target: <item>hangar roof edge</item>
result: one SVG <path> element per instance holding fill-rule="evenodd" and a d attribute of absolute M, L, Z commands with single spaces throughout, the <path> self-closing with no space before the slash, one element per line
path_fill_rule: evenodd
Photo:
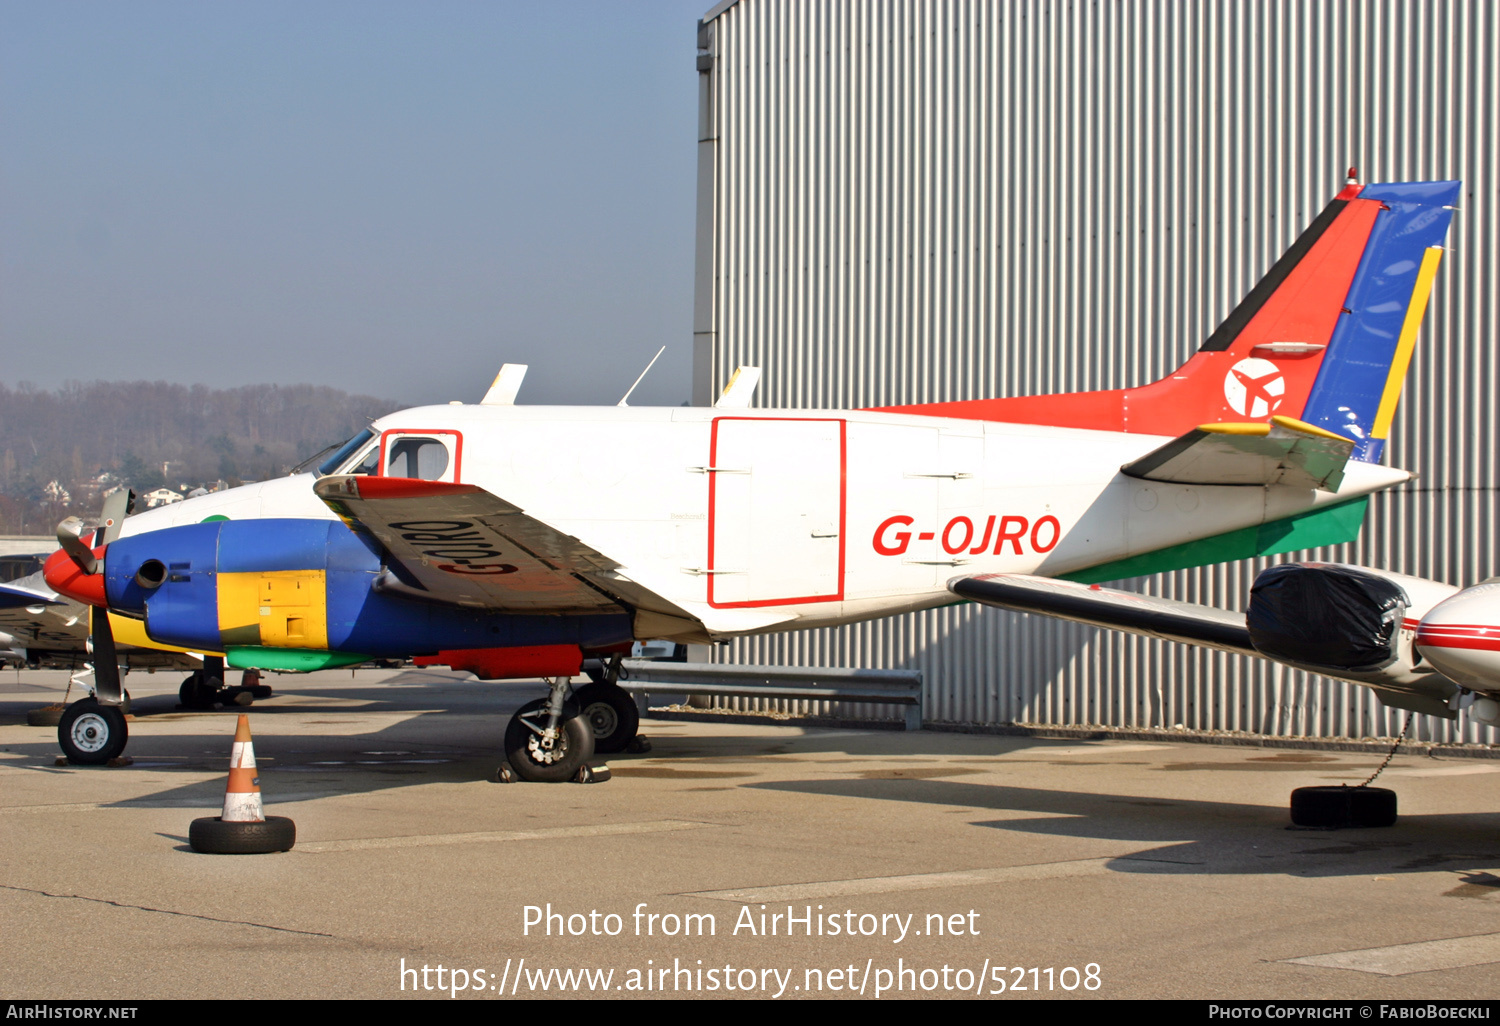
<path fill-rule="evenodd" d="M 730 8 L 737 4 L 740 0 L 720 0 L 720 2 L 714 5 L 700 20 L 700 24 L 706 24 L 714 20 Z"/>

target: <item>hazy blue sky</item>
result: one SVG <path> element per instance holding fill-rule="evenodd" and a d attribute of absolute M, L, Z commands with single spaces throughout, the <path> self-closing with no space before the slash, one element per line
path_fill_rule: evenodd
<path fill-rule="evenodd" d="M 479 398 L 501 361 L 532 364 L 522 402 L 613 403 L 660 344 L 669 349 L 632 402 L 676 404 L 689 396 L 696 105 L 695 24 L 712 0 L 408 2 L 0 2 L 0 380 L 52 388 L 69 379 L 145 379 L 224 386 L 257 382 L 328 384 L 414 403 Z"/>

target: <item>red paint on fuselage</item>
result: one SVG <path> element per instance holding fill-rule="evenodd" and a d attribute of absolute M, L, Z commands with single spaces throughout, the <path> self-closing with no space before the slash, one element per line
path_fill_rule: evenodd
<path fill-rule="evenodd" d="M 575 676 L 580 672 L 583 656 L 581 649 L 575 645 L 545 645 L 499 648 L 440 651 L 436 656 L 416 657 L 413 661 L 419 667 L 445 665 L 456 671 L 468 671 L 485 680 Z"/>

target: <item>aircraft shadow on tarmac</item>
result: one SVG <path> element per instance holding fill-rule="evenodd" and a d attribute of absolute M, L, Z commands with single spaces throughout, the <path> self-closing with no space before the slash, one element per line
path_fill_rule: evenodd
<path fill-rule="evenodd" d="M 623 776 L 640 759 L 656 760 L 637 775 L 668 778 L 723 777 L 725 786 L 1036 815 L 972 821 L 974 828 L 1139 843 L 1147 847 L 1107 863 L 1114 872 L 1220 874 L 1283 873 L 1338 876 L 1500 866 L 1500 816 L 1492 814 L 1403 815 L 1393 829 L 1331 832 L 1289 832 L 1287 807 L 1030 788 L 950 779 L 978 772 L 987 757 L 1053 749 L 1058 742 L 970 735 L 977 750 L 963 753 L 962 764 L 932 769 L 854 770 L 858 777 L 742 782 L 732 765 L 765 762 L 786 766 L 807 762 L 832 769 L 840 760 L 806 758 L 837 753 L 861 764 L 890 754 L 895 740 L 903 757 L 953 756 L 954 735 L 828 729 L 790 736 L 702 732 L 714 725 L 698 722 L 692 736 L 657 736 L 651 756 L 612 754 L 606 758 Z M 410 671 L 369 687 L 272 678 L 278 697 L 252 705 L 253 723 L 296 713 L 308 727 L 353 725 L 355 716 L 397 712 L 406 718 L 380 730 L 348 734 L 263 732 L 256 738 L 267 801 L 276 804 L 422 784 L 485 780 L 498 764 L 504 726 L 512 710 L 543 692 L 538 682 L 497 686 L 445 674 Z M 140 697 L 129 752 L 139 769 L 214 775 L 115 804 L 137 808 L 217 805 L 238 707 L 207 712 L 178 710 L 175 695 L 159 694 Z M 1233 769 L 1302 770 L 1287 776 L 1288 788 L 1322 782 L 1319 763 L 1267 765 L 1172 763 L 1159 768 L 1212 772 Z M 79 772 L 52 766 L 59 749 L 52 731 L 37 730 L 35 741 L 6 746 L 38 772 Z M 203 724 L 201 733 L 156 733 L 150 725 L 190 719 Z M 0 700 L 0 715 L 7 721 L 37 701 L 30 695 Z M 1480 872 L 1474 897 L 1500 896 L 1500 878 Z M 641 729 L 649 736 L 666 721 L 646 720 Z"/>
<path fill-rule="evenodd" d="M 938 779 L 854 780 L 763 781 L 746 786 L 770 790 L 1012 812 L 1045 813 L 1037 817 L 971 821 L 972 826 L 1011 832 L 1142 843 L 1153 846 L 1107 861 L 1108 868 L 1120 873 L 1239 875 L 1263 873 L 1329 877 L 1416 872 L 1463 868 L 1471 872 L 1476 897 L 1500 896 L 1500 877 L 1474 870 L 1500 867 L 1500 816 L 1484 813 L 1401 816 L 1394 828 L 1329 831 L 1291 830 L 1287 807 L 1038 789 Z"/>

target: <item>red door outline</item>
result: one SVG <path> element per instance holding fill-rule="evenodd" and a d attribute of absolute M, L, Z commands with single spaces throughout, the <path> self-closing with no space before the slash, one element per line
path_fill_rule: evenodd
<path fill-rule="evenodd" d="M 709 468 L 716 467 L 719 430 L 720 424 L 726 421 L 763 421 L 836 423 L 839 427 L 839 498 L 837 590 L 832 594 L 738 601 L 716 601 L 715 596 L 715 574 L 708 573 L 707 602 L 713 608 L 746 608 L 824 602 L 842 601 L 844 596 L 847 506 L 847 421 L 840 418 L 805 417 L 720 417 L 712 420 Z M 716 527 L 717 472 L 709 471 L 707 570 L 714 570 Z"/>

